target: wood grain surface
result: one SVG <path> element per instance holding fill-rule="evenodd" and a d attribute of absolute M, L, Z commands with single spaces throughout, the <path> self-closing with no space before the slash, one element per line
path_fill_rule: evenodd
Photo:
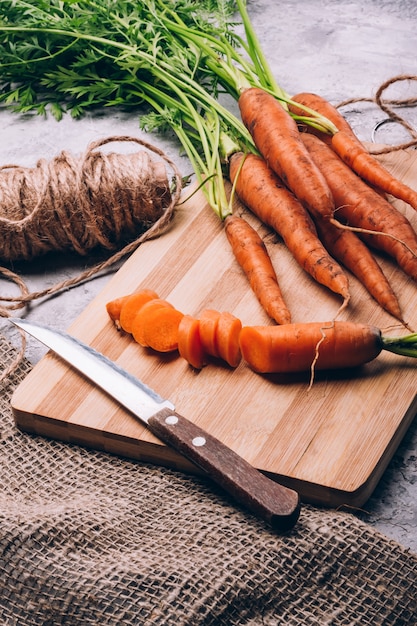
<path fill-rule="evenodd" d="M 107 316 L 105 305 L 109 300 L 144 287 L 153 289 L 183 312 L 197 315 L 206 307 L 235 313 L 245 325 L 269 323 L 230 251 L 221 223 L 206 204 L 203 194 L 186 189 L 183 197 L 192 196 L 178 207 L 171 229 L 158 239 L 146 242 L 129 258 L 101 292 L 72 324 L 68 331 L 105 354 L 176 404 L 177 410 L 229 446 L 260 470 L 287 485 L 298 490 L 304 501 L 331 506 L 362 506 L 371 494 L 417 411 L 416 388 L 416 364 L 414 360 L 385 353 L 359 370 L 317 373 L 313 387 L 309 390 L 309 375 L 283 376 L 259 376 L 242 363 L 235 371 L 215 361 L 199 371 L 193 370 L 177 354 L 161 355 L 140 347 L 131 337 L 117 330 Z M 139 460 L 164 465 L 184 471 L 198 472 L 193 465 L 153 436 L 131 415 L 52 354 L 47 354 L 34 368 L 15 392 L 12 403 L 16 424 L 22 430 Z M 313 282 L 295 263 L 279 238 L 246 213 L 247 219 L 258 228 L 269 250 L 294 321 L 327 321 L 333 318 L 340 305 L 340 299 Z M 407 332 L 372 300 L 354 277 L 350 276 L 352 302 L 341 318 L 373 324 L 392 335 Z M 379 256 L 380 262 L 398 294 L 406 320 L 412 328 L 417 328 L 417 286 L 397 269 L 392 262 Z M 401 178 L 417 189 L 417 150 L 389 154 L 381 159 Z M 400 202 L 395 203 L 417 227 L 415 212 Z"/>

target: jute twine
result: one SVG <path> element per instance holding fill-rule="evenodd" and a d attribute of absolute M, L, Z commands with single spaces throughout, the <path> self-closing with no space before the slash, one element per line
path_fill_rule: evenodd
<path fill-rule="evenodd" d="M 41 159 L 34 168 L 5 165 L 0 168 L 0 258 L 10 261 L 33 259 L 47 252 L 71 249 L 82 255 L 97 247 L 112 249 L 122 240 L 125 235 L 129 236 L 140 227 L 148 228 L 161 216 L 171 197 L 164 165 L 151 159 L 149 152 L 142 151 L 126 154 L 96 152 L 96 148 L 113 139 L 92 142 L 83 157 L 79 160 L 65 150 L 50 162 Z"/>
<path fill-rule="evenodd" d="M 392 107 L 411 107 L 417 105 L 417 97 L 398 99 L 389 99 L 383 97 L 388 88 L 397 82 L 417 81 L 417 75 L 402 74 L 390 78 L 379 86 L 373 97 L 354 98 L 345 100 L 338 104 L 336 108 L 341 108 L 359 102 L 368 102 L 376 105 L 388 116 L 381 122 L 379 122 L 374 130 L 386 122 L 393 122 L 402 126 L 409 134 L 411 138 L 410 141 L 394 145 L 375 148 L 370 148 L 369 152 L 375 155 L 384 154 L 417 146 L 417 130 L 405 119 L 396 112 Z"/>
<path fill-rule="evenodd" d="M 0 267 L 0 276 L 15 283 L 19 288 L 21 294 L 13 296 L 1 296 L 0 316 L 8 317 L 34 300 L 51 295 L 74 286 L 109 268 L 131 253 L 142 243 L 163 233 L 169 226 L 182 190 L 182 177 L 176 165 L 163 151 L 141 139 L 127 136 L 111 136 L 91 143 L 80 159 L 64 151 L 50 162 L 41 159 L 33 169 L 8 164 L 0 167 L 0 258 L 7 262 L 23 259 L 32 259 L 49 251 L 72 250 L 83 255 L 98 247 L 116 251 L 110 257 L 75 276 L 40 291 L 30 292 L 22 277 L 7 267 Z M 129 154 L 104 153 L 97 148 L 113 142 L 133 142 L 146 149 Z M 8 378 L 22 360 L 26 344 L 22 333 L 22 347 L 15 361 L 1 373 L 0 382 Z M 171 191 L 165 166 L 173 171 Z M 149 153 L 157 155 L 161 159 L 154 159 Z"/>

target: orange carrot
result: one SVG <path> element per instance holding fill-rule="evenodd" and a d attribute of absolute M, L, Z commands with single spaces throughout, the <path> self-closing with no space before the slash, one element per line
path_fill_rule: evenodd
<path fill-rule="evenodd" d="M 286 305 L 279 285 L 277 276 L 265 245 L 258 233 L 247 221 L 236 215 L 229 215 L 224 221 L 226 235 L 236 259 L 246 275 L 253 291 L 268 315 L 279 324 L 291 323 L 291 315 Z"/>
<path fill-rule="evenodd" d="M 222 312 L 219 318 L 216 331 L 217 348 L 219 356 L 222 359 L 229 365 L 234 368 L 239 365 L 241 358 L 241 354 L 239 342 L 240 334 L 242 328 L 242 324 L 240 320 L 229 312 Z"/>
<path fill-rule="evenodd" d="M 229 175 L 236 188 L 236 192 L 241 200 L 260 220 L 273 229 L 282 237 L 286 245 L 300 266 L 317 281 L 343 297 L 345 303 L 349 301 L 349 283 L 346 275 L 338 263 L 332 259 L 320 241 L 312 219 L 303 206 L 285 186 L 274 172 L 269 168 L 264 159 L 253 154 L 249 154 L 245 156 L 241 153 L 237 153 L 231 157 Z"/>
<path fill-rule="evenodd" d="M 123 330 L 130 333 L 133 320 L 136 314 L 144 304 L 151 300 L 160 297 L 152 290 L 148 289 L 144 289 L 136 293 L 129 295 L 122 304 L 120 311 L 119 318 L 120 325 Z"/>
<path fill-rule="evenodd" d="M 131 294 L 127 294 L 129 295 L 122 296 L 112 300 L 106 303 L 106 309 L 109 316 L 112 321 L 117 322 L 120 320 L 121 309 L 124 303 L 130 298 L 131 298 Z"/>
<path fill-rule="evenodd" d="M 370 361 L 377 357 L 383 348 L 380 330 L 372 326 L 351 322 L 337 321 L 335 322 L 322 322 L 300 323 L 278 326 L 263 326 L 243 327 L 240 336 L 240 345 L 243 358 L 254 371 L 260 373 L 289 373 L 309 371 L 314 363 L 316 369 L 332 369 L 357 367 Z"/>
<path fill-rule="evenodd" d="M 384 350 L 407 357 L 417 358 L 417 334 L 413 333 L 405 336 L 391 337 L 383 336 L 379 328 L 369 325 L 345 321 L 333 321 L 331 322 L 319 322 L 301 323 L 277 326 L 263 326 L 243 327 L 240 334 L 240 345 L 243 358 L 254 371 L 260 373 L 288 373 L 324 370 L 344 369 L 361 366 L 373 360 Z"/>
<path fill-rule="evenodd" d="M 381 165 L 363 146 L 357 139 L 352 137 L 343 131 L 340 131 L 332 136 L 332 146 L 335 151 L 342 159 L 346 163 L 362 178 L 371 184 L 399 199 L 407 203 L 417 211 L 417 192 L 400 181 Z"/>
<path fill-rule="evenodd" d="M 370 245 L 384 251 L 395 259 L 404 272 L 417 281 L 417 236 L 411 224 L 405 216 L 379 194 L 372 189 L 363 181 L 335 154 L 333 150 L 315 136 L 305 133 L 301 135 L 312 157 L 320 167 L 328 183 L 334 197 L 337 208 L 336 216 L 353 227 L 365 229 L 376 233 L 372 234 L 361 233 L 361 237 Z"/>
<path fill-rule="evenodd" d="M 152 317 L 159 309 L 163 308 L 174 309 L 173 305 L 167 301 L 159 298 L 155 298 L 142 305 L 139 311 L 137 311 L 132 321 L 131 328 L 131 333 L 135 341 L 144 347 L 149 347 L 148 341 L 146 335 L 146 329 L 148 325 L 152 323 Z"/>
<path fill-rule="evenodd" d="M 327 100 L 321 96 L 314 93 L 304 92 L 291 97 L 292 102 L 301 104 L 309 108 L 327 118 L 338 129 L 356 136 L 351 126 L 335 106 L 334 106 Z M 290 102 L 289 107 L 290 112 L 297 115 L 301 115 L 305 117 L 313 116 L 302 109 L 291 103 Z M 324 140 L 328 139 L 331 144 L 331 136 L 323 132 L 318 131 L 308 125 L 308 130 Z"/>
<path fill-rule="evenodd" d="M 181 319 L 178 329 L 178 350 L 180 355 L 193 367 L 200 370 L 206 363 L 206 355 L 201 341 L 200 332 L 200 323 L 198 319 L 190 315 L 186 314 Z"/>
<path fill-rule="evenodd" d="M 315 220 L 319 236 L 329 253 L 343 265 L 351 271 L 354 276 L 361 282 L 370 294 L 387 312 L 404 324 L 399 301 L 382 269 L 366 244 L 352 231 L 339 229 L 328 220 Z"/>
<path fill-rule="evenodd" d="M 355 134 L 353 130 L 337 109 L 323 98 L 315 94 L 299 94 L 292 99 L 307 106 L 330 119 L 339 130 L 331 138 L 331 146 L 344 162 L 362 178 L 374 186 L 407 203 L 417 210 L 417 191 L 402 183 L 371 155 Z"/>
<path fill-rule="evenodd" d="M 218 357 L 219 355 L 217 345 L 216 334 L 217 326 L 220 316 L 220 312 L 212 309 L 204 309 L 199 316 L 200 324 L 200 336 L 203 348 L 205 353 L 211 356 Z"/>
<path fill-rule="evenodd" d="M 270 167 L 283 181 L 310 212 L 328 218 L 333 217 L 334 207 L 333 199 L 323 176 L 311 159 L 301 140 L 297 124 L 276 98 L 259 88 L 250 88 L 243 91 L 239 99 L 239 106 L 242 120 L 252 136 L 256 146 Z"/>
<path fill-rule="evenodd" d="M 147 346 L 152 349 L 159 352 L 172 352 L 178 349 L 178 331 L 179 325 L 184 314 L 175 308 L 171 307 L 162 306 L 157 309 L 154 309 L 143 326 L 143 332 L 144 340 Z"/>

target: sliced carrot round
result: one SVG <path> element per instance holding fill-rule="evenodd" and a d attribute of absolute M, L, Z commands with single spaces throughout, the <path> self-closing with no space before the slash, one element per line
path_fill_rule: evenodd
<path fill-rule="evenodd" d="M 116 322 L 120 320 L 120 315 L 123 304 L 127 302 L 130 297 L 131 299 L 131 294 L 123 296 L 114 299 L 106 303 L 106 309 L 109 316 L 111 320 Z"/>
<path fill-rule="evenodd" d="M 184 314 L 173 307 L 161 306 L 150 311 L 143 327 L 143 336 L 147 346 L 159 352 L 171 352 L 177 350 L 178 346 L 178 328 Z"/>
<path fill-rule="evenodd" d="M 216 339 L 216 333 L 218 321 L 221 313 L 212 309 L 204 309 L 199 317 L 200 321 L 200 336 L 204 351 L 208 354 L 215 357 L 219 357 Z"/>
<path fill-rule="evenodd" d="M 229 312 L 222 312 L 218 320 L 216 333 L 218 354 L 224 361 L 234 368 L 238 366 L 241 360 L 241 354 L 239 341 L 242 324 L 240 320 Z"/>
<path fill-rule="evenodd" d="M 206 363 L 206 355 L 201 341 L 200 330 L 200 320 L 192 316 L 187 314 L 182 318 L 178 328 L 178 350 L 180 355 L 193 367 L 200 370 Z"/>
<path fill-rule="evenodd" d="M 162 308 L 174 309 L 173 305 L 164 299 L 156 298 L 145 303 L 136 314 L 133 319 L 131 327 L 131 332 L 135 341 L 144 347 L 149 347 L 145 335 L 145 328 L 152 323 L 154 313 Z"/>
<path fill-rule="evenodd" d="M 151 300 L 159 298 L 158 294 L 152 290 L 148 289 L 144 289 L 136 293 L 130 294 L 121 307 L 119 319 L 121 328 L 126 332 L 131 333 L 133 319 L 143 305 Z"/>

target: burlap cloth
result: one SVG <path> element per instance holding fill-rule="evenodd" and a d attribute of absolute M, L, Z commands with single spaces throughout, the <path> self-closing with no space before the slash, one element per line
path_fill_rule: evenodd
<path fill-rule="evenodd" d="M 206 480 L 18 432 L 14 425 L 10 407 L 11 392 L 31 367 L 26 361 L 1 392 L 0 441 L 2 447 L 0 477 L 0 626 L 174 625 L 179 626 L 237 625 L 254 626 L 350 625 L 395 626 L 417 624 L 417 556 L 382 535 L 352 515 L 304 506 L 296 528 L 284 536 L 274 534 L 260 522 L 238 508 Z M 0 357 L 3 367 L 15 357 L 14 350 L 1 338 Z"/>

